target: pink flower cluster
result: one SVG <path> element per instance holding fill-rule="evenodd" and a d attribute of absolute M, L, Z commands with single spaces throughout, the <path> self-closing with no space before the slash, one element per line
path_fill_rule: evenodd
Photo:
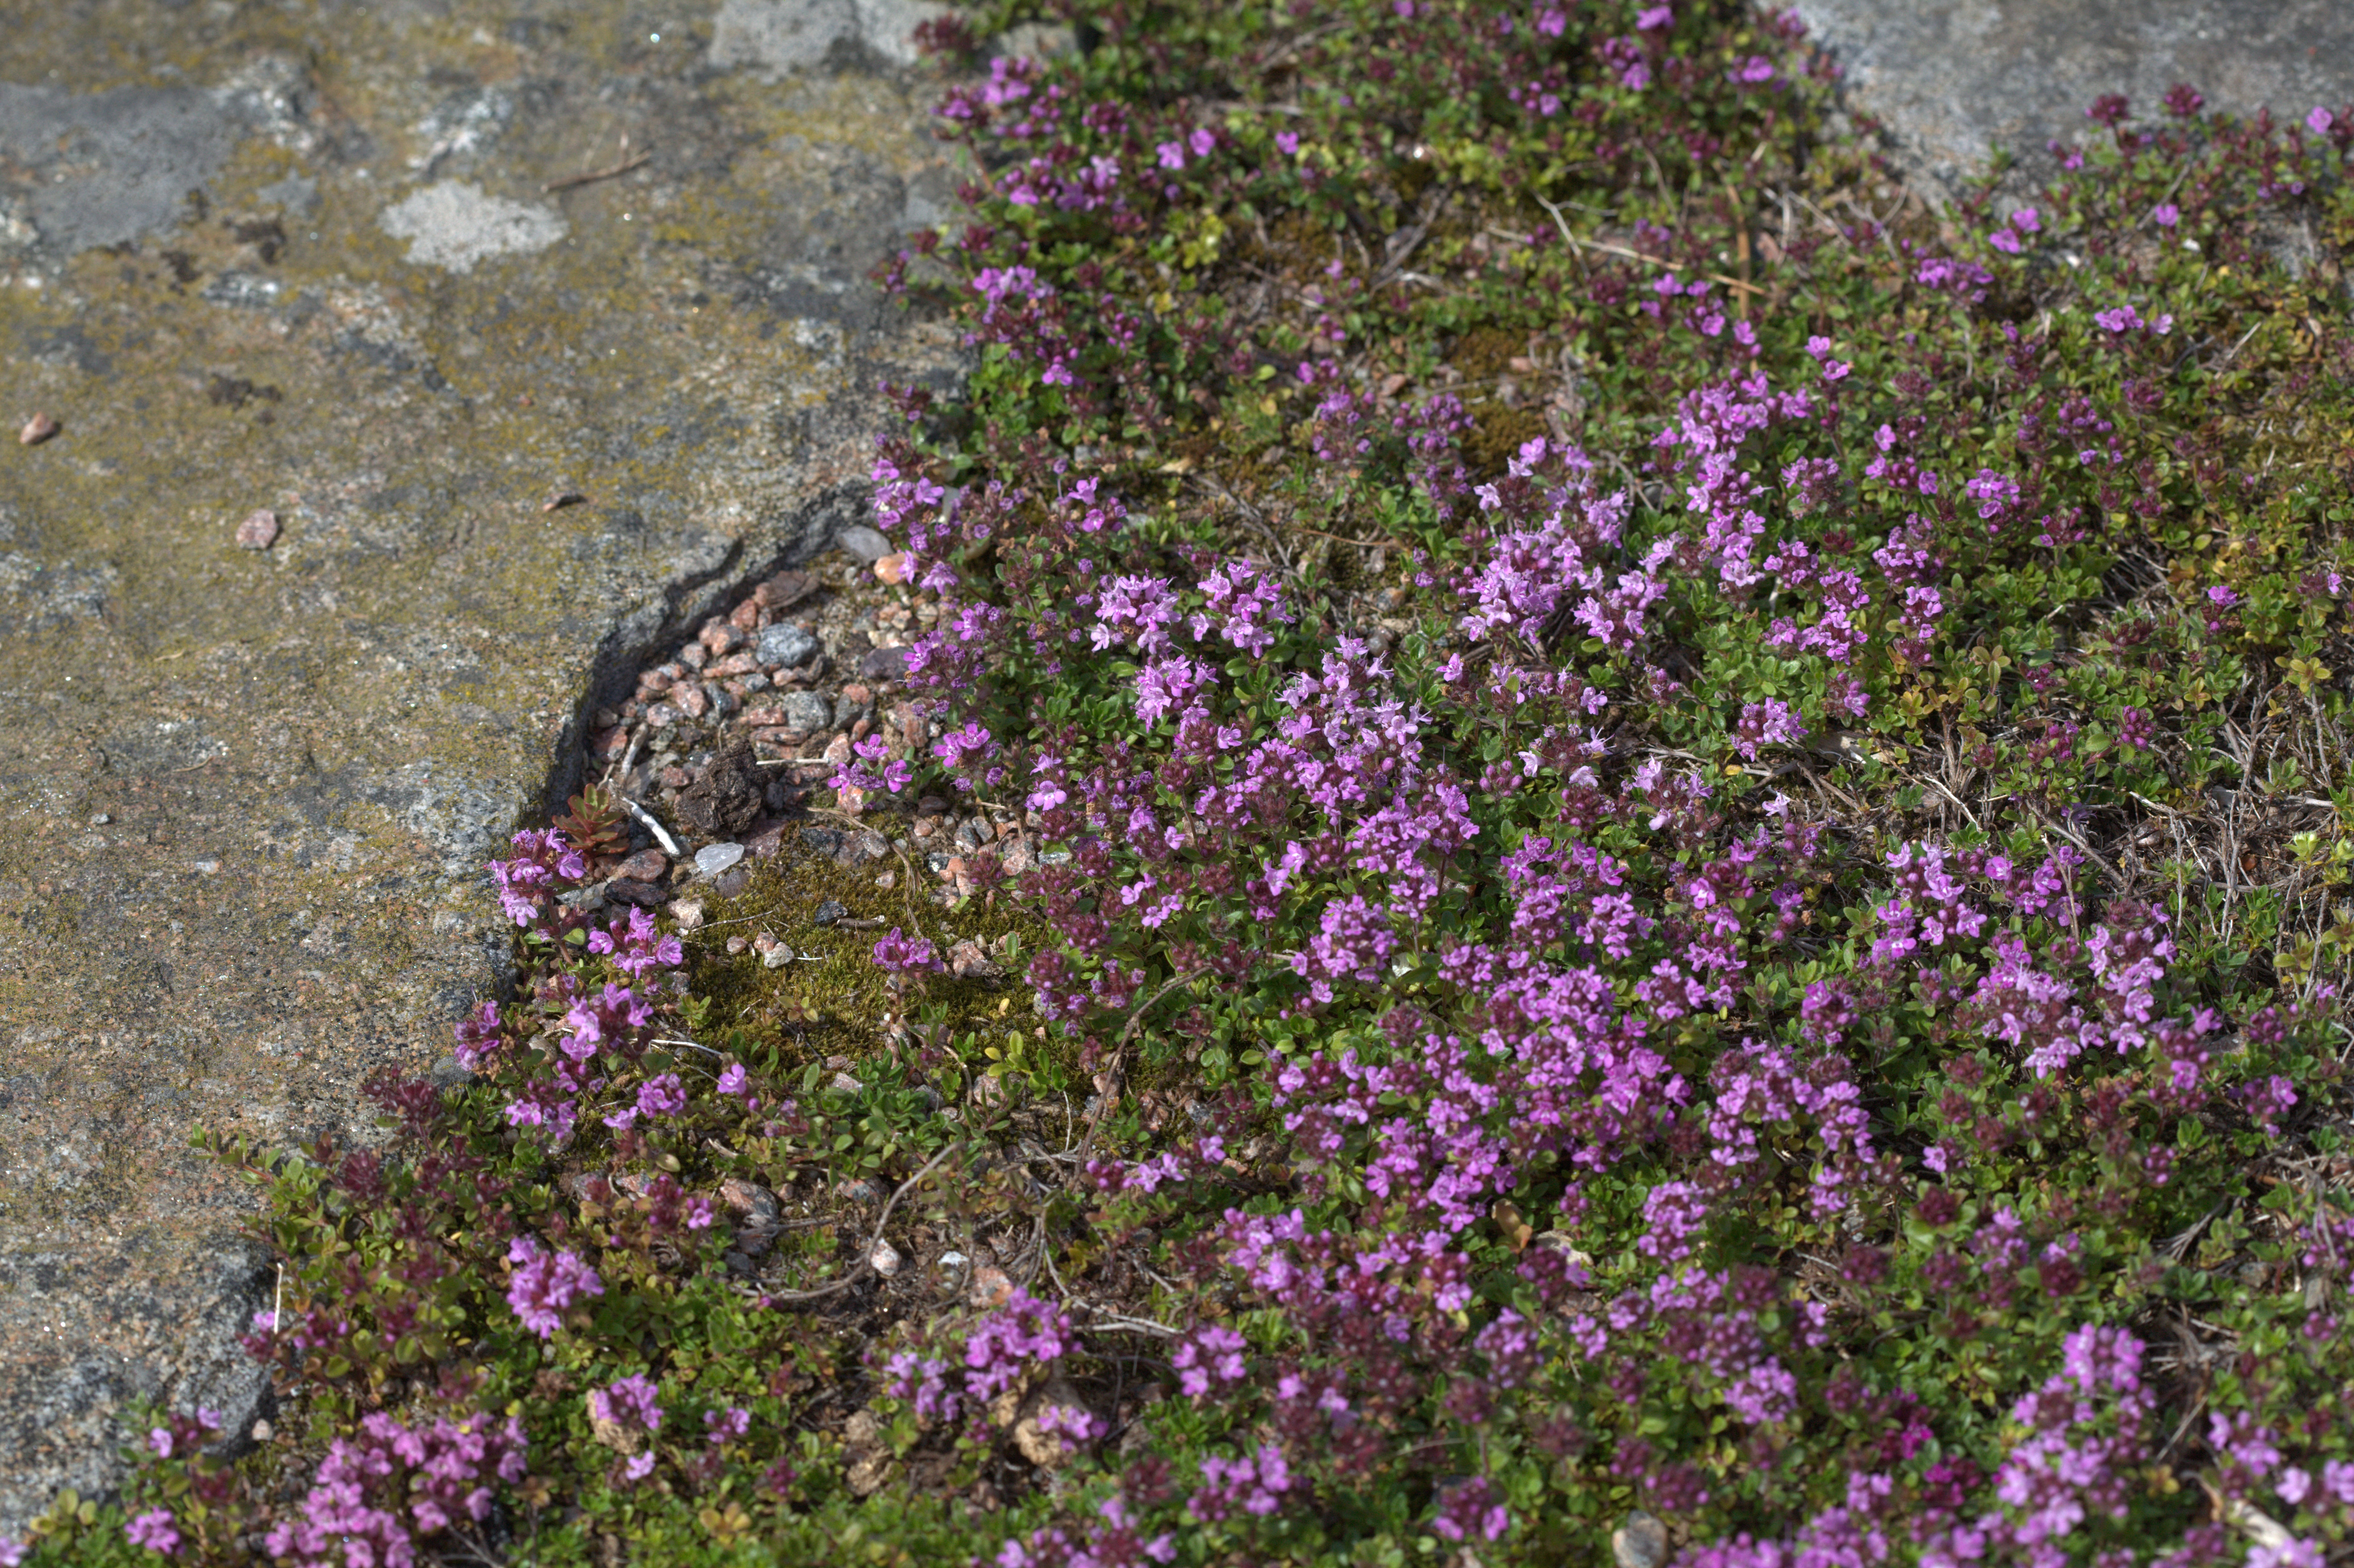
<path fill-rule="evenodd" d="M 437 1534 L 465 1520 L 479 1523 L 491 1514 L 493 1480 L 513 1486 L 525 1479 L 527 1444 L 520 1422 L 510 1416 L 502 1426 L 481 1414 L 411 1427 L 385 1413 L 364 1416 L 357 1439 L 334 1439 L 303 1502 L 301 1517 L 272 1529 L 267 1540 L 268 1552 L 302 1568 L 341 1568 L 362 1563 L 405 1568 L 418 1561 L 417 1538 Z"/>

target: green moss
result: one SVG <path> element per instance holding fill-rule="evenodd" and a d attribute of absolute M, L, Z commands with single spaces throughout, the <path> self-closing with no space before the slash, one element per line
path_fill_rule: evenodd
<path fill-rule="evenodd" d="M 1013 900 L 982 894 L 939 906 L 930 895 L 938 883 L 918 854 L 901 848 L 878 862 L 847 868 L 789 839 L 787 848 L 757 864 L 750 884 L 733 898 L 708 900 L 704 926 L 686 938 L 691 984 L 712 1037 L 740 1032 L 750 1042 L 776 1048 L 778 1066 L 796 1069 L 833 1055 L 867 1056 L 885 1047 L 887 1020 L 896 1018 L 955 1050 L 970 1074 L 994 1071 L 1017 1030 L 1024 1035 L 1023 1065 L 1063 1081 L 1070 1075 L 1071 1054 L 1066 1044 L 1044 1050 L 1029 989 L 1020 981 L 1020 963 L 1052 938 L 1034 915 L 1017 914 Z M 943 956 L 958 941 L 975 940 L 1009 972 L 1001 980 L 962 980 L 943 973 L 913 980 L 903 997 L 871 956 L 875 938 L 893 927 L 930 939 Z M 757 950 L 727 954 L 729 937 L 751 938 L 765 931 L 791 948 L 795 960 L 769 969 Z M 847 922 L 880 922 L 879 926 L 818 927 L 811 916 L 827 899 L 842 904 Z M 904 843 L 904 823 L 869 820 L 875 825 Z M 895 885 L 880 888 L 876 877 L 892 872 Z"/>

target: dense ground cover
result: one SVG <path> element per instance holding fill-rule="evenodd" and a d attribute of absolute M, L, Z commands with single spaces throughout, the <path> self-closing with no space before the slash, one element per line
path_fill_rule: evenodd
<path fill-rule="evenodd" d="M 32 1560 L 385 1562 L 1556 1563 L 1829 1563 L 2342 1562 L 2354 1527 L 2346 1298 L 2354 1255 L 2338 992 L 2354 951 L 2346 633 L 2350 110 L 2275 125 L 2108 100 L 2050 188 L 1926 208 L 1831 113 L 1827 70 L 1792 27 L 1735 6 L 1386 2 L 1259 9 L 1076 5 L 1085 54 L 974 67 L 941 110 L 989 172 L 961 220 L 902 257 L 893 284 L 970 332 L 979 366 L 955 408 L 915 396 L 876 462 L 876 513 L 936 619 L 908 663 L 933 722 L 866 736 L 830 787 L 881 825 L 925 789 L 982 803 L 1054 850 L 1014 877 L 981 850 L 960 910 L 1028 960 L 1018 989 L 947 972 L 916 900 L 874 946 L 863 1058 L 829 1068 L 816 1019 L 755 1008 L 717 945 L 564 899 L 611 870 L 619 819 L 593 798 L 494 868 L 525 955 L 525 988 L 461 1030 L 472 1086 L 381 1086 L 397 1133 L 383 1150 L 223 1151 L 262 1186 L 288 1298 L 253 1340 L 281 1376 L 290 1438 L 233 1463 L 205 1457 L 202 1414 L 160 1415 L 126 1511 L 61 1508 Z"/>

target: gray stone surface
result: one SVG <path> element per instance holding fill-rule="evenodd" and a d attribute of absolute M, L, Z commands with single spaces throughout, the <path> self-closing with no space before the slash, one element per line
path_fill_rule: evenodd
<path fill-rule="evenodd" d="M 216 175 L 238 139 L 239 127 L 223 95 L 185 88 L 124 88 L 82 94 L 48 85 L 0 82 L 0 233 L 20 244 L 38 243 L 49 256 L 68 256 L 89 247 L 110 245 L 166 228 L 181 217 L 187 195 Z"/>
<path fill-rule="evenodd" d="M 821 694 L 806 691 L 794 691 L 785 694 L 781 705 L 787 726 L 791 728 L 813 734 L 824 730 L 833 720 L 833 709 Z"/>
<path fill-rule="evenodd" d="M 2268 105 L 2276 116 L 2301 118 L 2317 103 L 2338 108 L 2354 101 L 2354 5 L 2333 0 L 1796 0 L 1810 33 L 1842 65 L 1852 103 L 1888 124 L 1906 164 L 1946 191 L 1982 170 L 1997 146 L 2020 158 L 2024 174 L 2049 167 L 2047 143 L 2075 143 L 2089 128 L 2084 111 L 2099 94 L 2124 92 L 2138 115 L 2158 116 L 2164 93 L 2176 82 L 2190 82 L 2213 107 L 2245 114 Z"/>
<path fill-rule="evenodd" d="M 761 630 L 754 643 L 755 654 L 764 665 L 790 667 L 801 664 L 820 650 L 820 641 L 814 635 L 791 622 L 781 622 Z"/>
<path fill-rule="evenodd" d="M 817 57 L 720 50 L 716 0 L 390 0 L 258 6 L 173 0 L 48 0 L 9 8 L 0 46 L 0 422 L 50 413 L 61 433 L 0 457 L 0 1534 L 16 1534 L 61 1484 L 101 1491 L 117 1474 L 126 1401 L 210 1405 L 249 1428 L 264 1389 L 235 1342 L 277 1277 L 238 1233 L 251 1193 L 186 1142 L 196 1125 L 285 1145 L 376 1137 L 358 1086 L 376 1068 L 449 1074 L 450 1023 L 500 980 L 509 939 L 481 869 L 485 855 L 570 789 L 586 715 L 620 696 L 642 660 L 752 577 L 820 552 L 868 516 L 863 484 L 885 378 L 952 386 L 959 353 L 941 323 L 884 311 L 868 271 L 964 175 L 928 128 L 935 88 L 905 69 L 910 5 L 862 0 Z M 266 508 L 281 524 L 268 548 L 239 547 L 239 523 Z"/>

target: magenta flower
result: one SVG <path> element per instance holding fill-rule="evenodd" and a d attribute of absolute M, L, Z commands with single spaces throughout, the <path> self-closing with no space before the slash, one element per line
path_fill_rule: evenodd
<path fill-rule="evenodd" d="M 577 1300 L 604 1294 L 603 1283 L 594 1269 L 568 1249 L 547 1255 L 533 1236 L 522 1235 L 510 1242 L 508 1259 L 515 1266 L 505 1296 L 525 1328 L 546 1340 L 560 1325 L 562 1313 Z"/>
<path fill-rule="evenodd" d="M 167 1556 L 175 1554 L 181 1543 L 173 1510 L 164 1508 L 158 1508 L 134 1517 L 125 1525 L 125 1532 L 132 1543 Z"/>
<path fill-rule="evenodd" d="M 1177 1344 L 1172 1354 L 1172 1363 L 1179 1372 L 1182 1390 L 1190 1396 L 1199 1399 L 1210 1392 L 1213 1379 L 1231 1383 L 1244 1377 L 1246 1342 L 1240 1333 L 1218 1324 L 1198 1329 Z"/>
<path fill-rule="evenodd" d="M 680 1075 L 673 1072 L 656 1075 L 642 1084 L 638 1092 L 637 1108 L 641 1114 L 650 1118 L 678 1115 L 686 1108 L 686 1097 Z"/>
<path fill-rule="evenodd" d="M 873 958 L 877 966 L 892 973 L 917 972 L 943 972 L 945 968 L 930 941 L 923 938 L 907 938 L 896 926 L 873 946 Z"/>
<path fill-rule="evenodd" d="M 592 1419 L 625 1426 L 641 1425 L 649 1432 L 658 1431 L 662 1423 L 658 1386 L 641 1374 L 631 1374 L 588 1393 L 587 1404 Z"/>

